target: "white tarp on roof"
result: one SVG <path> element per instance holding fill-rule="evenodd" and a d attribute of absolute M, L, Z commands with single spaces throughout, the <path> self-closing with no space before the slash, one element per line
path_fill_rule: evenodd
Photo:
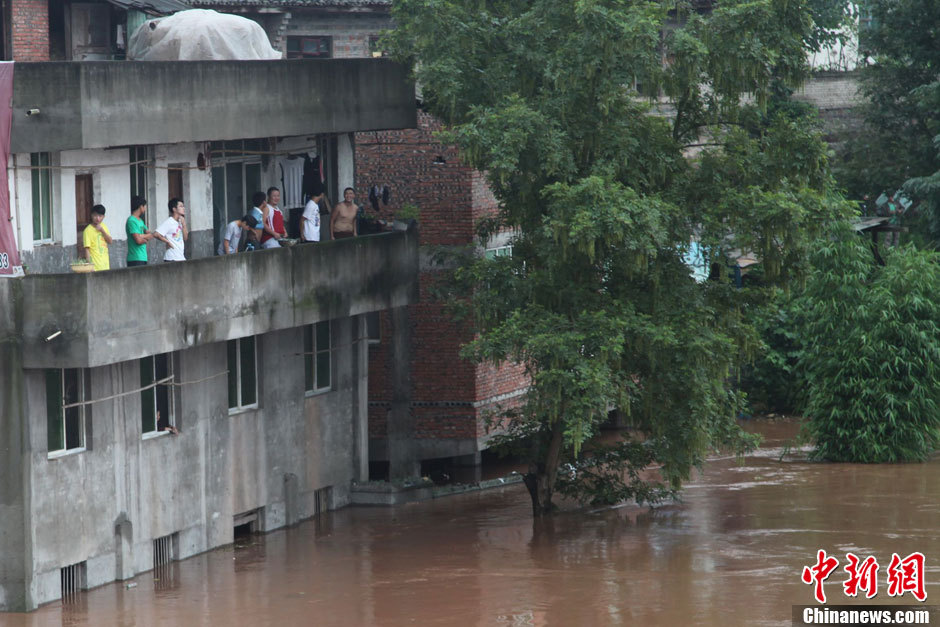
<path fill-rule="evenodd" d="M 141 25 L 132 35 L 128 44 L 127 59 L 132 60 L 155 61 L 198 60 L 252 60 L 279 59 L 282 55 L 270 45 L 267 35 L 259 24 L 247 18 L 203 9 L 189 9 L 170 16 L 150 20 Z"/>

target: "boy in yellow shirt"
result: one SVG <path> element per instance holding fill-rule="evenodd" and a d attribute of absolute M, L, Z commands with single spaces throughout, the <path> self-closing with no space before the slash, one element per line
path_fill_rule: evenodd
<path fill-rule="evenodd" d="M 112 241 L 109 230 L 103 222 L 106 210 L 103 205 L 97 204 L 91 210 L 92 222 L 83 230 L 83 242 L 87 259 L 92 262 L 95 271 L 108 270 L 110 265 L 108 246 Z"/>

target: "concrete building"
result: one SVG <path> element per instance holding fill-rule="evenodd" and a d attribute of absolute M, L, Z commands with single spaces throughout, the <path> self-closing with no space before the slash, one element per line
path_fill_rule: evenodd
<path fill-rule="evenodd" d="M 414 89 L 404 69 L 384 59 L 164 62 L 87 61 L 19 62 L 15 65 L 9 184 L 13 228 L 27 275 L 0 281 L 0 523 L 0 611 L 28 610 L 77 590 L 127 578 L 164 563 L 232 542 L 236 527 L 267 531 L 349 503 L 351 482 L 368 479 L 368 316 L 387 309 L 398 313 L 417 300 L 418 244 L 415 228 L 353 239 L 219 257 L 213 256 L 220 226 L 246 212 L 249 193 L 273 185 L 294 187 L 281 162 L 293 155 L 319 157 L 330 193 L 353 181 L 353 137 L 357 131 L 411 128 L 416 125 Z M 148 197 L 151 228 L 166 216 L 167 199 L 178 195 L 186 202 L 191 230 L 185 263 L 161 263 L 163 245 L 149 244 L 150 266 L 125 269 L 126 237 L 123 227 L 132 193 Z M 90 202 L 105 204 L 111 236 L 111 271 L 85 274 L 69 273 Z M 337 93 L 337 98 L 272 98 L 270 94 Z M 407 333 L 396 333 L 389 343 L 407 341 Z M 11 41 L 24 38 L 15 21 Z M 36 0 L 14 0 L 14 11 Z"/>
<path fill-rule="evenodd" d="M 488 435 L 484 422 L 486 412 L 518 403 L 528 386 L 521 367 L 476 365 L 459 358 L 460 347 L 470 338 L 467 331 L 454 323 L 428 290 L 439 269 L 428 263 L 425 253 L 420 275 L 421 301 L 401 312 L 405 317 L 395 322 L 388 313 L 369 317 L 370 357 L 369 423 L 371 474 L 374 478 L 423 476 L 433 469 L 466 466 L 472 470 L 461 478 L 472 479 L 479 469 L 481 452 L 487 448 Z M 412 205 L 420 210 L 421 242 L 426 251 L 439 246 L 476 247 L 480 254 L 512 254 L 509 233 L 491 242 L 477 242 L 473 222 L 496 210 L 496 202 L 482 174 L 462 164 L 456 149 L 436 141 L 433 134 L 442 128 L 439 119 L 420 111 L 416 130 L 361 131 L 355 134 L 355 190 L 366 215 L 391 220 L 402 207 Z M 363 58 L 383 56 L 380 40 L 382 32 L 392 27 L 390 0 L 196 0 L 193 5 L 243 15 L 264 25 L 273 46 L 283 51 L 287 58 Z M 412 336 L 409 354 L 398 354 L 387 341 L 391 328 L 408 329 Z M 377 212 L 368 198 L 374 187 L 380 196 L 388 190 L 388 202 L 379 199 Z"/>

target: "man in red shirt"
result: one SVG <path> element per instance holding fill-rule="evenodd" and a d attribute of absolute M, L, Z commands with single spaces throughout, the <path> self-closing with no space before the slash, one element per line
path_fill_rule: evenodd
<path fill-rule="evenodd" d="M 264 215 L 263 234 L 261 240 L 262 248 L 275 248 L 279 247 L 278 238 L 286 238 L 287 235 L 283 215 L 278 205 L 280 201 L 281 193 L 277 187 L 269 187 L 267 194 L 267 201 L 266 206 L 262 208 Z"/>

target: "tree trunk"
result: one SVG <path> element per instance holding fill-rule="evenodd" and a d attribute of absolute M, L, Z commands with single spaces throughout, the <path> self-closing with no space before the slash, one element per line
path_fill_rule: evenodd
<path fill-rule="evenodd" d="M 537 518 L 550 514 L 554 508 L 552 499 L 555 481 L 561 456 L 564 429 L 561 420 L 557 420 L 553 426 L 549 443 L 544 459 L 536 463 L 530 464 L 529 471 L 523 478 L 532 500 L 533 516 Z"/>

